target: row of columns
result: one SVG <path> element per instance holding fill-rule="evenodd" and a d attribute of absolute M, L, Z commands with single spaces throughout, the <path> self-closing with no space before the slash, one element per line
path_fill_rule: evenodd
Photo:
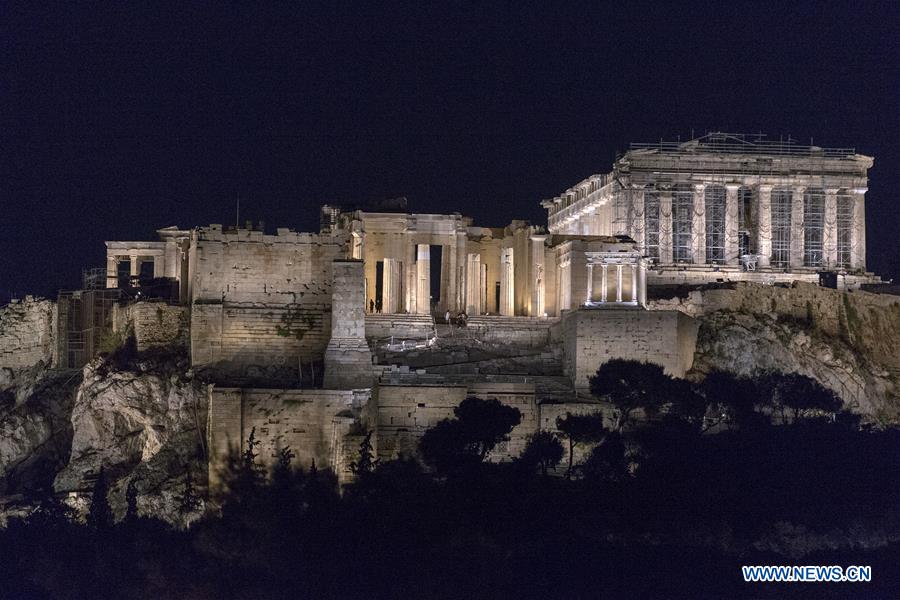
<path fill-rule="evenodd" d="M 774 185 L 763 184 L 755 187 L 756 249 L 760 266 L 769 267 L 772 253 L 772 239 L 771 200 Z M 739 265 L 739 191 L 742 186 L 738 184 L 725 184 L 724 265 Z M 693 184 L 692 236 L 692 264 L 706 264 L 706 184 Z M 808 188 L 804 186 L 792 186 L 791 191 L 791 226 L 790 267 L 804 267 L 804 194 Z M 853 222 L 851 226 L 851 268 L 865 268 L 865 223 L 864 200 L 865 188 L 854 188 L 847 191 L 853 198 Z M 673 264 L 673 189 L 659 189 L 659 263 Z M 825 206 L 823 240 L 823 264 L 834 267 L 837 263 L 837 200 L 839 189 L 829 188 L 824 190 Z M 636 188 L 633 203 L 635 222 L 632 230 L 639 243 L 643 244 L 645 206 L 643 188 Z"/>
<path fill-rule="evenodd" d="M 615 302 L 632 304 L 636 305 L 643 302 L 642 297 L 642 280 L 645 276 L 645 270 L 639 267 L 637 260 L 629 264 L 619 263 L 610 263 L 603 259 L 592 255 L 594 253 L 587 253 L 587 280 L 585 306 L 591 306 L 613 302 L 609 298 L 608 287 L 610 266 L 615 267 Z M 599 301 L 594 301 L 594 268 L 598 263 L 601 268 L 600 293 Z M 630 271 L 630 288 L 628 300 L 624 300 L 623 279 L 623 271 L 627 267 Z"/>
<path fill-rule="evenodd" d="M 118 274 L 118 266 L 121 261 L 128 260 L 130 264 L 129 277 L 135 277 L 139 276 L 142 263 L 149 261 L 153 262 L 154 268 L 154 277 L 161 277 L 165 276 L 165 263 L 161 252 L 146 255 L 146 251 L 131 251 L 126 254 L 114 254 L 108 253 L 107 258 L 107 288 L 115 288 L 119 287 Z"/>

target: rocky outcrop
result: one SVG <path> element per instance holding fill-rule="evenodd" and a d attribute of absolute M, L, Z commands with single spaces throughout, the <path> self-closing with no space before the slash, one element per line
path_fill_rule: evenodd
<path fill-rule="evenodd" d="M 176 361 L 159 353 L 156 358 L 141 358 L 129 363 L 127 367 L 114 370 L 100 359 L 84 368 L 84 380 L 78 390 L 71 413 L 72 440 L 70 460 L 56 478 L 54 487 L 59 491 L 89 490 L 101 467 L 112 482 L 109 500 L 115 512 L 120 515 L 125 512 L 127 488 L 130 482 L 135 487 L 139 512 L 176 522 L 182 519 L 177 510 L 177 498 L 183 491 L 186 473 L 191 473 L 197 487 L 206 482 L 205 431 L 207 400 L 205 386 L 193 380 L 188 372 L 186 358 Z"/>
<path fill-rule="evenodd" d="M 691 377 L 698 378 L 715 367 L 748 376 L 766 370 L 800 373 L 812 377 L 842 397 L 848 408 L 875 422 L 885 425 L 900 425 L 900 355 L 895 351 L 896 340 L 900 339 L 900 297 L 857 292 L 841 292 L 807 284 L 785 287 L 739 284 L 729 289 L 695 290 L 685 297 L 655 302 L 651 308 L 679 310 L 697 318 L 700 326 Z"/>
<path fill-rule="evenodd" d="M 7 381 L 0 389 L 0 495 L 26 494 L 33 490 L 43 488 L 53 481 L 54 476 L 68 461 L 72 437 L 72 425 L 70 419 L 76 389 L 81 381 L 81 371 L 46 371 L 39 365 L 30 369 L 19 371 L 16 377 Z"/>

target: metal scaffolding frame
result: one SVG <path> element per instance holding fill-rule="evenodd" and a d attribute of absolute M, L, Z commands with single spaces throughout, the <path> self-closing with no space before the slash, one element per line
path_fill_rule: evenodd
<path fill-rule="evenodd" d="M 726 202 L 726 192 L 724 187 L 720 185 L 707 185 L 704 191 L 706 245 L 705 249 L 706 263 L 713 264 L 724 264 L 726 258 L 725 253 Z"/>
<path fill-rule="evenodd" d="M 854 198 L 847 194 L 839 194 L 836 200 L 836 237 L 837 267 L 849 268 L 851 264 L 852 233 L 854 225 Z"/>
<path fill-rule="evenodd" d="M 660 200 L 658 192 L 649 190 L 644 191 L 644 231 L 645 251 L 648 257 L 657 260 L 660 258 Z"/>
<path fill-rule="evenodd" d="M 792 212 L 792 190 L 788 188 L 777 188 L 772 190 L 771 197 L 771 222 L 772 266 L 781 267 L 787 267 L 790 263 Z"/>
<path fill-rule="evenodd" d="M 805 190 L 803 197 L 803 265 L 809 267 L 818 267 L 824 264 L 824 253 L 823 249 L 825 220 L 825 195 L 823 190 L 815 188 Z"/>
<path fill-rule="evenodd" d="M 754 196 L 753 189 L 743 185 L 738 191 L 738 252 L 739 256 L 755 254 L 756 222 L 753 215 L 754 206 L 757 200 Z"/>
<path fill-rule="evenodd" d="M 693 263 L 693 258 L 694 239 L 693 234 L 694 194 L 693 189 L 688 185 L 675 185 L 672 196 L 672 232 L 673 260 L 677 263 Z"/>

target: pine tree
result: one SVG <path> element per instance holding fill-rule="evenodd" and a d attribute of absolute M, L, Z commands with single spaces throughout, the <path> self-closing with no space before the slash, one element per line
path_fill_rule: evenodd
<path fill-rule="evenodd" d="M 129 480 L 126 490 L 126 510 L 125 521 L 132 522 L 138 518 L 137 497 L 136 480 L 133 478 Z"/>
<path fill-rule="evenodd" d="M 189 466 L 186 466 L 184 476 L 184 487 L 181 495 L 177 496 L 178 510 L 180 516 L 184 517 L 197 511 L 201 508 L 202 504 L 201 500 L 193 484 L 192 474 Z"/>
<path fill-rule="evenodd" d="M 108 496 L 109 488 L 104 469 L 101 467 L 93 489 L 91 504 L 87 520 L 88 525 L 94 529 L 101 530 L 111 527 L 113 523 L 113 514 L 108 501 Z"/>
<path fill-rule="evenodd" d="M 371 442 L 371 438 L 373 431 L 369 430 L 359 445 L 359 455 L 358 460 L 351 463 L 350 468 L 353 473 L 359 477 L 372 472 L 377 465 L 378 460 L 374 458 L 374 451 Z"/>

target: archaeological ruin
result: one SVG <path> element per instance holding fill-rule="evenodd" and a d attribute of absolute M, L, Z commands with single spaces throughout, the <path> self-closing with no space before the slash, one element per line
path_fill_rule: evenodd
<path fill-rule="evenodd" d="M 587 392 L 588 377 L 612 357 L 658 363 L 671 375 L 684 376 L 694 368 L 700 345 L 709 342 L 698 319 L 716 308 L 743 306 L 741 298 L 758 298 L 753 310 L 829 316 L 842 295 L 862 303 L 860 287 L 881 281 L 866 270 L 865 196 L 872 159 L 850 149 L 824 148 L 716 133 L 685 142 L 634 144 L 613 163 L 612 170 L 591 176 L 541 204 L 547 211 L 547 227 L 516 220 L 498 228 L 479 225 L 461 214 L 409 214 L 403 201 L 376 207 L 323 205 L 318 233 L 254 225 L 159 229 L 157 241 L 108 241 L 104 285 L 61 294 L 58 303 L 34 301 L 24 328 L 41 332 L 30 342 L 8 327 L 1 333 L 3 366 L 12 369 L 38 362 L 80 368 L 100 350 L 102 336 L 133 335 L 139 351 L 181 344 L 187 351 L 192 371 L 207 384 L 206 434 L 211 481 L 229 448 L 239 447 L 253 429 L 268 461 L 288 445 L 302 462 L 332 468 L 343 478 L 350 478 L 349 457 L 366 431 L 372 431 L 379 458 L 414 455 L 418 438 L 469 395 L 497 399 L 520 410 L 523 421 L 494 452 L 494 460 L 517 455 L 530 432 L 555 428 L 555 417 L 566 412 L 604 411 Z M 871 381 L 811 373 L 846 400 L 860 401 Z M 869 304 L 891 304 L 872 295 Z M 27 302 L 4 309 L 25 311 Z"/>

